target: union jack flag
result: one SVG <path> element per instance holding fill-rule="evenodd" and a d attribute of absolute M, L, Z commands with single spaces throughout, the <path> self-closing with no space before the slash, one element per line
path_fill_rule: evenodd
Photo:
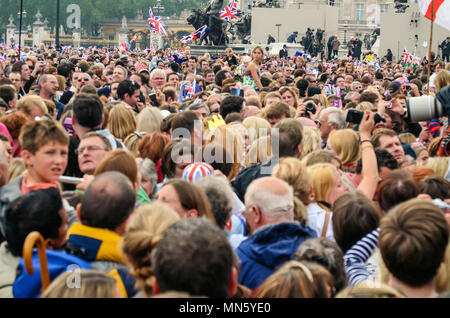
<path fill-rule="evenodd" d="M 168 35 L 167 34 L 166 28 L 162 22 L 161 18 L 159 17 L 154 16 L 151 8 L 149 8 L 149 14 L 148 21 L 151 30 L 164 36 Z"/>
<path fill-rule="evenodd" d="M 201 91 L 201 90 L 196 82 L 195 78 L 193 82 L 191 85 L 190 85 L 187 91 L 186 98 L 188 99 L 193 97 L 193 95 Z"/>
<path fill-rule="evenodd" d="M 408 63 L 411 54 L 408 52 L 406 48 L 405 48 L 402 54 L 401 60 L 404 64 Z"/>
<path fill-rule="evenodd" d="M 204 25 L 198 29 L 193 33 L 183 37 L 180 41 L 182 43 L 186 43 L 200 38 L 204 36 L 208 30 L 208 29 L 207 25 Z"/>
<path fill-rule="evenodd" d="M 136 33 L 131 40 L 131 41 L 135 41 L 133 42 L 137 41 L 138 37 L 138 34 Z"/>
<path fill-rule="evenodd" d="M 220 12 L 220 17 L 228 21 L 234 20 L 238 19 L 237 14 L 237 0 L 231 0 L 227 6 L 223 8 Z"/>

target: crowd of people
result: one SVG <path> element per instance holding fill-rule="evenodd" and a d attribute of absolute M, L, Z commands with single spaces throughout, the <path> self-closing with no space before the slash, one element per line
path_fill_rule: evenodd
<path fill-rule="evenodd" d="M 272 54 L 259 47 L 238 55 L 229 47 L 223 54 L 194 56 L 188 47 L 178 50 L 137 50 L 67 47 L 58 51 L 42 46 L 38 49 L 25 48 L 19 59 L 16 52 L 8 49 L 0 70 L 0 296 L 58 298 L 83 297 L 207 297 L 268 298 L 448 297 L 450 289 L 449 243 L 450 209 L 450 161 L 444 140 L 449 131 L 447 116 L 414 123 L 406 107 L 408 98 L 437 94 L 450 84 L 450 64 L 431 59 L 433 74 L 428 86 L 427 64 L 411 66 L 381 58 L 378 65 L 333 55 L 322 60 L 306 54 Z M 24 260 L 31 257 L 35 266 L 40 266 L 37 254 L 29 254 L 23 246 L 35 230 L 41 235 L 47 252 L 50 272 L 52 263 L 78 265 L 78 271 L 51 272 L 49 286 L 25 272 Z M 81 278 L 75 287 L 67 283 L 75 273 Z"/>

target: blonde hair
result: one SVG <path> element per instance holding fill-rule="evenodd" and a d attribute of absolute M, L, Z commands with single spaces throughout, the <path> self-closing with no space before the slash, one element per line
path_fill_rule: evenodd
<path fill-rule="evenodd" d="M 141 141 L 145 134 L 146 133 L 133 132 L 127 136 L 124 140 L 124 144 L 126 147 L 135 158 L 139 157 L 139 149 L 138 149 L 140 141 Z"/>
<path fill-rule="evenodd" d="M 286 158 L 281 158 L 278 165 L 273 169 L 272 176 L 273 176 L 285 181 L 290 185 L 291 185 L 294 191 L 294 219 L 299 222 L 307 219 L 306 205 L 310 204 L 312 186 L 310 177 L 306 169 L 306 167 L 299 159 L 288 157 Z"/>
<path fill-rule="evenodd" d="M 229 125 L 225 125 L 208 131 L 207 140 L 206 144 L 213 143 L 219 144 L 221 146 L 229 153 L 232 158 L 233 166 L 232 170 L 229 176 L 230 180 L 237 176 L 242 166 L 244 153 L 244 149 L 241 136 L 237 130 Z"/>
<path fill-rule="evenodd" d="M 447 157 L 434 157 L 429 159 L 427 165 L 424 167 L 432 169 L 435 173 L 437 175 L 443 177 L 445 177 L 446 173 L 449 168 L 449 158 Z"/>
<path fill-rule="evenodd" d="M 304 126 L 303 129 L 303 146 L 301 155 L 301 159 L 305 158 L 308 154 L 313 152 L 317 150 L 321 150 L 321 146 L 322 142 L 321 135 L 319 128 L 312 126 Z"/>
<path fill-rule="evenodd" d="M 262 118 L 254 116 L 250 116 L 252 117 L 247 117 L 242 123 L 243 125 L 247 130 L 249 138 L 249 145 L 251 145 L 258 139 L 263 136 L 271 135 L 270 134 L 271 127 L 268 121 Z M 264 134 L 265 130 L 268 133 Z"/>
<path fill-rule="evenodd" d="M 446 71 L 442 72 L 438 72 L 434 80 L 434 84 L 436 87 L 436 92 L 438 92 L 443 88 L 450 84 L 450 76 L 449 72 Z"/>
<path fill-rule="evenodd" d="M 319 163 L 311 166 L 307 167 L 307 172 L 310 174 L 314 196 L 314 201 L 321 201 L 328 202 L 328 196 L 333 187 L 335 183 L 336 174 L 338 174 L 338 170 L 333 164 L 325 163 Z"/>
<path fill-rule="evenodd" d="M 355 163 L 360 159 L 361 153 L 359 143 L 359 136 L 354 130 L 350 129 L 343 129 L 339 130 L 333 130 L 330 134 L 328 138 L 328 142 L 332 147 L 336 153 L 339 157 L 343 165 Z"/>
<path fill-rule="evenodd" d="M 382 283 L 368 281 L 364 281 L 354 286 L 349 286 L 345 288 L 336 295 L 335 298 L 406 298 L 406 296 L 401 292 L 386 284 Z"/>
<path fill-rule="evenodd" d="M 136 125 L 136 129 L 141 132 L 151 133 L 156 131 L 159 132 L 160 130 L 160 125 L 163 119 L 163 118 L 159 109 L 155 107 L 146 107 L 137 115 L 136 119 L 137 123 Z"/>
<path fill-rule="evenodd" d="M 248 152 L 245 158 L 245 166 L 250 166 L 255 164 L 267 162 L 272 156 L 271 141 L 271 135 L 266 135 L 268 136 L 263 136 L 257 139 L 251 144 L 250 144 Z"/>
<path fill-rule="evenodd" d="M 17 103 L 16 109 L 19 110 L 28 115 L 32 115 L 31 114 L 33 107 L 37 107 L 45 114 L 49 113 L 48 112 L 47 106 L 46 106 L 44 101 L 40 96 L 36 95 L 24 95 Z"/>
<path fill-rule="evenodd" d="M 400 133 L 398 137 L 401 142 L 404 143 L 409 144 L 409 145 L 415 142 L 416 142 L 416 137 L 411 133 Z"/>
<path fill-rule="evenodd" d="M 329 104 L 328 100 L 326 96 L 322 94 L 317 94 L 312 97 L 312 99 L 317 102 L 319 102 L 322 106 L 322 107 L 326 108 L 330 105 Z"/>
<path fill-rule="evenodd" d="M 118 288 L 116 279 L 101 271 L 89 269 L 91 270 L 82 270 L 77 273 L 80 277 L 79 279 L 80 287 L 74 288 L 68 286 L 67 282 L 73 274 L 73 272 L 69 271 L 63 273 L 56 277 L 55 279 L 43 293 L 41 298 L 111 298 L 115 297 L 116 291 Z"/>
<path fill-rule="evenodd" d="M 108 116 L 108 128 L 113 136 L 121 140 L 123 140 L 131 133 L 136 130 L 136 120 L 133 112 L 125 103 L 120 103 L 112 108 Z"/>
<path fill-rule="evenodd" d="M 157 202 L 144 205 L 137 208 L 132 214 L 127 224 L 124 236 L 120 246 L 123 252 L 130 258 L 131 262 L 129 265 L 132 274 L 137 280 L 136 287 L 142 290 L 145 296 L 150 296 L 152 292 L 153 270 L 152 272 L 151 256 L 156 246 L 162 238 L 166 229 L 180 219 L 177 213 L 170 208 Z"/>
<path fill-rule="evenodd" d="M 365 110 L 376 111 L 376 108 L 373 103 L 366 101 L 359 103 L 355 108 L 356 110 L 364 112 Z"/>
<path fill-rule="evenodd" d="M 8 167 L 8 176 L 7 183 L 20 176 L 25 174 L 27 170 L 26 171 L 26 166 L 22 158 L 13 158 Z"/>

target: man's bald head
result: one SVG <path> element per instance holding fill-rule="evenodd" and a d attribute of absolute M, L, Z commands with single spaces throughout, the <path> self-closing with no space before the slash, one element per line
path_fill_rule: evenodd
<path fill-rule="evenodd" d="M 265 177 L 254 180 L 249 186 L 245 195 L 245 204 L 247 211 L 255 211 L 255 208 L 262 213 L 262 222 L 253 226 L 253 230 L 258 227 L 268 224 L 276 224 L 276 223 L 293 221 L 294 196 L 292 187 L 283 180 L 273 177 Z"/>
<path fill-rule="evenodd" d="M 133 187 L 129 179 L 122 173 L 115 171 L 110 171 L 97 175 L 87 188 L 81 203 L 80 214 L 81 222 L 85 225 L 100 228 L 105 228 L 114 231 L 127 219 L 132 212 L 134 208 L 136 197 Z"/>

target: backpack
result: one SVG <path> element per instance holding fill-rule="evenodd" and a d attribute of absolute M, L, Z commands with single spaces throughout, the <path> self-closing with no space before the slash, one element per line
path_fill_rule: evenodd
<path fill-rule="evenodd" d="M 41 288 L 40 263 L 37 249 L 33 249 L 32 258 L 32 263 L 34 270 L 33 274 L 27 274 L 24 262 L 24 258 L 21 258 L 18 266 L 16 279 L 13 285 L 13 296 L 16 298 L 37 298 L 41 296 Z M 58 276 L 68 270 L 75 270 L 91 269 L 91 264 L 76 256 L 65 253 L 60 251 L 46 250 L 48 269 L 50 277 L 50 283 Z"/>

